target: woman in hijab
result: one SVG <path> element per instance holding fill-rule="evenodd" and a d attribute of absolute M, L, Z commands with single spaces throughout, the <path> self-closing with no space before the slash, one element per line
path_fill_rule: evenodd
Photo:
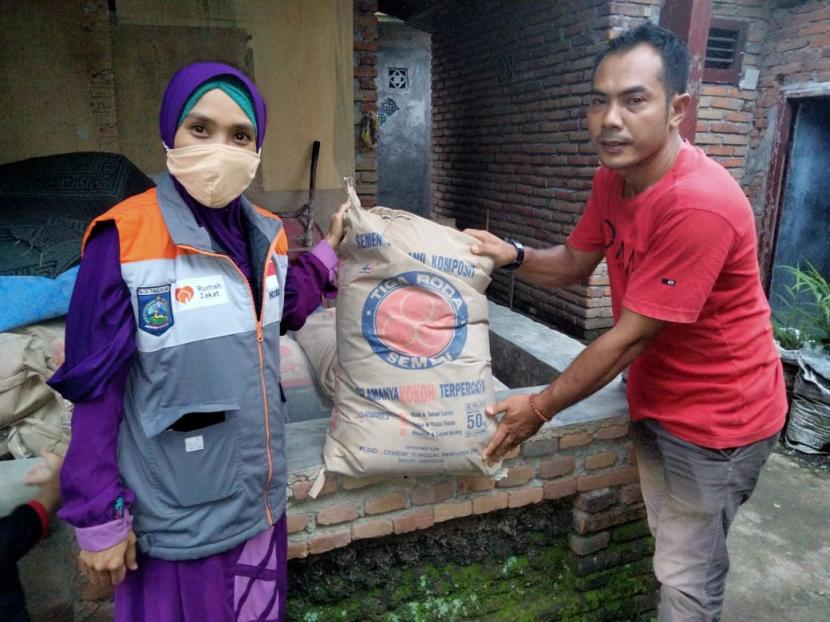
<path fill-rule="evenodd" d="M 334 215 L 326 238 L 288 269 L 286 235 L 277 217 L 252 205 L 241 195 L 255 175 L 266 126 L 266 108 L 260 93 L 246 75 L 222 63 L 193 63 L 172 77 L 163 99 L 159 122 L 169 170 L 156 188 L 130 198 L 96 219 L 86 234 L 83 257 L 67 320 L 66 361 L 50 383 L 75 405 L 71 439 L 61 476 L 64 505 L 59 516 L 75 528 L 82 567 L 94 584 L 115 585 L 115 618 L 124 621 L 180 621 L 283 620 L 285 606 L 287 536 L 285 514 L 286 464 L 278 361 L 280 334 L 300 327 L 325 294 L 331 294 L 346 204 Z"/>

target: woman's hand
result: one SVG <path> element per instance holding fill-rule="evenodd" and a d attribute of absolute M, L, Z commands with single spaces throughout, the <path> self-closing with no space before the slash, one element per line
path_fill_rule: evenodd
<path fill-rule="evenodd" d="M 470 250 L 475 255 L 480 255 L 492 258 L 497 268 L 504 266 L 513 262 L 517 257 L 517 251 L 516 247 L 502 240 L 488 231 L 471 229 L 465 229 L 463 233 L 477 239 L 478 243 L 473 245 Z"/>
<path fill-rule="evenodd" d="M 331 216 L 329 230 L 324 239 L 336 252 L 345 234 L 344 224 L 344 220 L 350 206 L 349 201 L 341 205 L 337 211 Z"/>
<path fill-rule="evenodd" d="M 107 549 L 95 552 L 81 551 L 79 558 L 79 565 L 81 572 L 87 575 L 92 583 L 96 585 L 117 585 L 124 580 L 127 570 L 136 571 L 138 567 L 136 560 L 136 536 L 131 529 L 127 538 L 121 542 Z"/>

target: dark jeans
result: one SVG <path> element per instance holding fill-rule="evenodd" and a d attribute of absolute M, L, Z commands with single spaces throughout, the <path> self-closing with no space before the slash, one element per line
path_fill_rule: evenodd
<path fill-rule="evenodd" d="M 777 442 L 778 433 L 767 439 L 745 446 L 724 450 L 708 449 L 682 440 L 671 434 L 656 420 L 644 420 L 632 424 L 631 429 L 650 529 L 656 541 L 654 569 L 661 586 L 658 621 L 663 622 L 715 622 L 719 620 L 724 596 L 725 581 L 729 565 L 726 536 L 739 506 L 749 499 L 755 487 L 761 469 Z"/>

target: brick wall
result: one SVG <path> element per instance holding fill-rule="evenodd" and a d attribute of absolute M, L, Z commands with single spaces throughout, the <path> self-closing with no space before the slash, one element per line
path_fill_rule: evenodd
<path fill-rule="evenodd" d="M 378 0 L 354 0 L 354 54 L 355 148 L 356 189 L 364 206 L 369 207 L 377 203 L 377 149 L 367 145 L 360 139 L 361 125 L 366 115 L 377 114 L 377 59 L 379 32 L 376 15 Z"/>
<path fill-rule="evenodd" d="M 775 154 L 776 140 L 782 123 L 787 123 L 786 112 L 792 110 L 793 100 L 786 100 L 785 91 L 797 85 L 805 95 L 823 83 L 825 96 L 830 90 L 830 4 L 822 0 L 796 2 L 769 2 L 767 12 L 768 28 L 761 50 L 759 87 L 752 125 L 749 135 L 749 153 L 746 159 L 745 174 L 742 183 L 758 219 L 762 267 L 766 265 L 770 257 L 773 240 L 778 197 L 769 186 L 774 182 L 770 174 L 771 160 Z M 779 4 L 794 5 L 788 8 L 780 8 Z"/>
<path fill-rule="evenodd" d="M 584 208 L 597 162 L 586 131 L 585 109 L 594 59 L 611 32 L 657 15 L 659 1 L 618 2 L 571 0 L 563 2 L 489 2 L 444 4 L 433 35 L 433 159 L 432 176 L 433 208 L 437 215 L 454 218 L 460 227 L 486 228 L 539 247 L 563 242 Z M 516 282 L 514 296 L 515 307 L 573 334 L 589 338 L 612 323 L 606 277 L 601 269 L 588 284 L 553 293 Z M 503 303 L 509 296 L 509 276 L 497 273 L 490 296 Z"/>
<path fill-rule="evenodd" d="M 508 520 L 510 511 L 553 503 L 566 510 L 564 534 L 570 547 L 570 564 L 578 580 L 576 590 L 597 588 L 597 582 L 609 581 L 616 568 L 636 562 L 643 583 L 651 589 L 653 580 L 649 560 L 652 550 L 643 520 L 645 516 L 626 415 L 579 423 L 546 427 L 506 461 L 507 477 L 498 481 L 476 476 L 399 477 L 356 479 L 330 473 L 317 499 L 308 497 L 317 470 L 290 473 L 287 511 L 292 598 L 346 611 L 343 582 L 357 574 L 347 566 L 359 562 L 363 541 L 372 540 L 375 548 L 388 541 L 392 551 L 407 544 L 400 538 L 455 523 L 461 530 L 474 528 L 465 521 L 492 514 L 495 520 Z M 342 593 L 332 601 L 313 580 L 335 570 L 351 576 L 330 580 Z M 443 535 L 446 562 L 456 561 L 452 536 Z M 631 542 L 621 547 L 613 545 L 627 538 L 615 532 L 622 525 L 632 531 Z M 656 602 L 650 592 L 644 595 L 643 609 L 653 608 Z M 316 557 L 329 558 L 329 571 L 322 569 Z M 406 562 L 417 575 L 417 559 Z M 339 550 L 357 546 L 351 553 L 339 555 Z"/>
<path fill-rule="evenodd" d="M 638 478 L 629 439 L 627 417 L 617 417 L 587 424 L 548 427 L 514 453 L 507 463 L 507 477 L 498 482 L 484 477 L 416 477 L 355 479 L 347 476 L 328 474 L 324 485 L 316 500 L 308 496 L 317 471 L 292 473 L 289 477 L 288 506 L 289 558 L 301 558 L 348 545 L 352 541 L 429 528 L 436 523 L 461 517 L 542 502 L 607 488 L 617 490 L 624 506 L 640 503 L 636 491 Z M 595 531 L 582 524 L 582 510 L 575 509 L 575 531 L 582 534 Z"/>

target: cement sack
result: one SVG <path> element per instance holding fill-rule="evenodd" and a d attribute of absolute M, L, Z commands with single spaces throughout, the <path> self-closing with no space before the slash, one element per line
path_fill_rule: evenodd
<path fill-rule="evenodd" d="M 496 423 L 485 415 L 485 407 L 494 401 L 489 344 L 489 316 L 485 290 L 490 282 L 493 260 L 470 254 L 474 238 L 406 212 L 379 207 L 368 211 L 353 205 L 347 219 L 347 233 L 341 245 L 336 319 L 337 337 L 337 365 L 334 406 L 324 449 L 325 470 L 360 477 L 382 474 L 409 475 L 478 473 L 493 476 L 500 472 L 500 465 L 485 465 L 480 455 L 495 431 Z"/>
<path fill-rule="evenodd" d="M 332 402 L 324 396 L 318 387 L 312 367 L 298 342 L 293 338 L 283 335 L 280 339 L 280 384 L 283 391 L 284 402 L 283 409 L 286 422 L 294 422 L 327 417 L 330 411 Z"/>
<path fill-rule="evenodd" d="M 329 399 L 333 399 L 335 383 L 335 371 L 337 359 L 336 350 L 336 308 L 321 309 L 308 317 L 303 327 L 295 333 L 295 338 L 303 350 L 315 373 L 318 385 L 323 394 Z"/>
<path fill-rule="evenodd" d="M 10 332 L 0 333 L 0 433 L 3 453 L 10 452 L 16 459 L 37 456 L 43 447 L 64 455 L 69 438 L 71 411 L 71 405 L 47 385 L 46 381 L 62 363 L 64 358 L 64 321 L 56 320 L 15 329 Z"/>

